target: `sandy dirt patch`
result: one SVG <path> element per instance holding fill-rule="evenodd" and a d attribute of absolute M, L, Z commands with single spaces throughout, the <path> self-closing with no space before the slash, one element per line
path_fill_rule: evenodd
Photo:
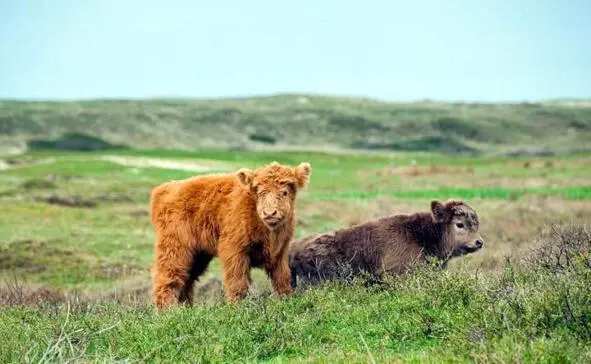
<path fill-rule="evenodd" d="M 137 157 L 107 156 L 105 156 L 101 159 L 124 166 L 144 168 L 148 167 L 157 168 L 180 170 L 192 172 L 209 172 L 221 169 L 218 166 L 214 167 L 192 162 L 179 161 L 155 158 Z"/>

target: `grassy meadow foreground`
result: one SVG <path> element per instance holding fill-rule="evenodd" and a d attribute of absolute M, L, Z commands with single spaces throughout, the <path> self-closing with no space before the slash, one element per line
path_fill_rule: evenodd
<path fill-rule="evenodd" d="M 561 157 L 493 157 L 443 156 L 429 153 L 363 154 L 300 152 L 262 152 L 203 150 L 199 152 L 116 150 L 99 152 L 36 151 L 0 158 L 0 362 L 91 361 L 223 362 L 242 361 L 300 362 L 493 361 L 590 362 L 591 356 L 591 154 L 571 154 Z M 152 260 L 153 232 L 149 223 L 148 201 L 151 188 L 165 181 L 199 174 L 233 171 L 240 167 L 256 167 L 274 160 L 293 165 L 305 160 L 313 164 L 309 188 L 298 195 L 296 236 L 334 229 L 386 214 L 427 210 L 432 199 L 462 198 L 479 212 L 485 245 L 481 252 L 455 260 L 445 272 L 428 267 L 383 285 L 366 287 L 362 281 L 349 285 L 330 284 L 283 299 L 274 297 L 263 271 L 254 270 L 255 283 L 249 298 L 235 306 L 224 303 L 219 278 L 219 263 L 216 259 L 197 287 L 195 307 L 156 313 L 151 302 L 149 271 Z"/>

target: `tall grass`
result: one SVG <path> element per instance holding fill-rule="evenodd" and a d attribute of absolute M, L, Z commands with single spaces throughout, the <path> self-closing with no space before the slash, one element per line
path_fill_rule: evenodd
<path fill-rule="evenodd" d="M 111 361 L 118 360 L 172 362 L 296 361 L 319 362 L 356 362 L 404 360 L 414 362 L 512 361 L 559 362 L 589 362 L 591 354 L 591 235 L 587 227 L 567 227 L 556 228 L 553 233 L 542 236 L 538 249 L 557 246 L 569 262 L 558 271 L 550 259 L 544 263 L 508 261 L 504 271 L 489 276 L 460 269 L 443 271 L 426 265 L 406 277 L 392 279 L 381 285 L 365 286 L 361 280 L 351 284 L 329 283 L 284 299 L 269 297 L 269 291 L 263 290 L 236 305 L 222 303 L 200 304 L 192 308 L 178 308 L 159 314 L 148 306 L 122 306 L 114 303 L 71 300 L 65 303 L 42 306 L 13 305 L 0 308 L 0 361 Z"/>

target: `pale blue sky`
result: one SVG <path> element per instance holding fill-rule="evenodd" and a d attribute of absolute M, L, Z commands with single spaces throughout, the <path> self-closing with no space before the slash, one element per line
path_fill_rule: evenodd
<path fill-rule="evenodd" d="M 504 100 L 535 100 L 553 98 L 591 98 L 591 0 L 557 1 L 510 0 L 456 1 L 378 1 L 316 0 L 286 1 L 228 0 L 211 1 L 85 0 L 0 0 L 0 98 L 37 98 L 45 99 L 177 97 L 205 98 L 292 93 L 353 95 L 394 101 L 419 99 L 493 101 Z"/>

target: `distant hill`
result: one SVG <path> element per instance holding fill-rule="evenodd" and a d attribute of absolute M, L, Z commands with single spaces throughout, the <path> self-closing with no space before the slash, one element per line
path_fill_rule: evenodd
<path fill-rule="evenodd" d="M 566 152 L 591 149 L 591 101 L 566 100 L 535 103 L 495 104 L 418 102 L 412 103 L 393 103 L 362 99 L 301 95 L 280 95 L 267 97 L 209 100 L 101 100 L 70 102 L 52 102 L 0 101 L 0 152 L 37 146 L 54 147 L 80 145 L 81 140 L 88 140 L 93 147 L 81 147 L 86 150 L 109 146 L 139 148 L 193 149 L 212 146 L 234 148 L 276 147 L 327 148 L 402 151 L 434 151 L 446 153 L 462 153 L 509 154 Z"/>

